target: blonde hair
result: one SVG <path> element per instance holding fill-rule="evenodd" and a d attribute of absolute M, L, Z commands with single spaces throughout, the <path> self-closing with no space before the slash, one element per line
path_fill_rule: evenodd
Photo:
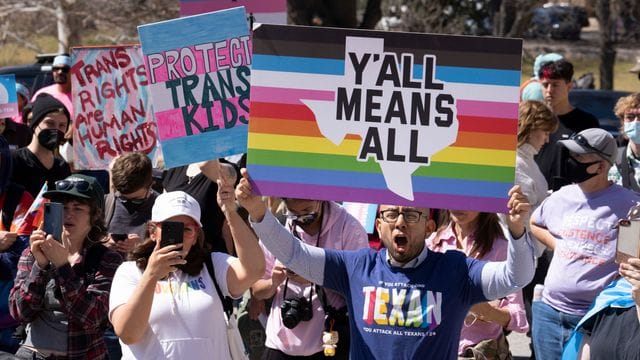
<path fill-rule="evenodd" d="M 559 121 L 557 117 L 548 106 L 541 102 L 537 101 L 522 101 L 519 106 L 518 128 L 517 137 L 517 146 L 519 147 L 525 144 L 529 139 L 530 133 L 536 130 L 541 130 L 553 133 L 559 128 Z"/>
<path fill-rule="evenodd" d="M 617 102 L 614 108 L 614 112 L 617 117 L 624 123 L 624 115 L 627 111 L 631 109 L 640 108 L 640 93 L 634 93 L 627 96 L 620 98 Z"/>

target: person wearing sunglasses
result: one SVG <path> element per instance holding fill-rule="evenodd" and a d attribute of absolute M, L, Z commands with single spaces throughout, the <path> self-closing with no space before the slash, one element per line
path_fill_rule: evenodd
<path fill-rule="evenodd" d="M 26 325 L 26 337 L 15 355 L 20 359 L 44 359 L 51 358 L 74 359 L 107 359 L 107 351 L 103 337 L 108 322 L 107 318 L 109 294 L 113 277 L 122 260 L 120 255 L 102 245 L 105 234 L 103 215 L 104 194 L 100 186 L 94 178 L 82 175 L 73 175 L 55 183 L 55 188 L 44 193 L 44 197 L 52 201 L 62 203 L 64 207 L 62 232 L 59 239 L 41 230 L 34 230 L 30 238 L 30 246 L 23 252 L 18 265 L 18 271 L 9 301 L 12 316 Z"/>
<path fill-rule="evenodd" d="M 640 97 L 640 93 L 633 93 L 633 94 L 620 98 L 614 108 L 614 112 L 620 120 L 620 131 L 623 138 L 628 141 L 627 145 L 618 148 L 618 155 L 615 160 L 615 165 L 610 170 L 608 175 L 610 179 L 618 184 L 640 193 Z"/>
<path fill-rule="evenodd" d="M 614 261 L 616 249 L 617 227 L 618 220 L 625 218 L 628 209 L 640 199 L 638 194 L 608 180 L 608 173 L 616 158 L 617 148 L 616 139 L 604 129 L 593 129 L 583 130 L 569 139 L 558 142 L 570 152 L 566 164 L 568 178 L 574 182 L 549 195 L 534 212 L 531 218 L 531 230 L 534 236 L 554 252 L 544 284 L 541 300 L 532 303 L 532 339 L 536 356 L 542 359 L 560 359 L 563 345 L 574 326 L 587 311 L 594 298 L 616 275 L 618 267 Z"/>
<path fill-rule="evenodd" d="M 38 95 L 45 93 L 51 95 L 64 104 L 70 114 L 71 122 L 74 118 L 74 112 L 73 103 L 71 97 L 71 80 L 70 71 L 72 63 L 71 57 L 67 54 L 60 54 L 54 58 L 52 66 L 52 75 L 54 84 L 39 89 L 32 97 L 31 101 L 34 102 Z"/>
<path fill-rule="evenodd" d="M 64 179 L 72 173 L 68 164 L 63 159 L 56 155 L 55 151 L 63 141 L 65 132 L 68 128 L 70 123 L 70 116 L 68 111 L 62 103 L 50 95 L 41 93 L 33 102 L 30 126 L 33 131 L 33 137 L 30 144 L 26 147 L 16 150 L 13 155 L 13 173 L 12 180 L 16 183 L 22 185 L 35 198 L 46 181 L 51 187 L 56 181 Z"/>
<path fill-rule="evenodd" d="M 500 299 L 488 302 L 484 302 L 473 305 L 469 311 L 460 332 L 460 341 L 458 347 L 458 353 L 459 359 L 475 359 L 479 358 L 506 359 L 510 358 L 511 354 L 504 332 L 509 331 L 524 333 L 528 331 L 529 327 L 525 312 L 522 291 L 519 290 Z M 450 250 L 462 251 L 466 256 L 485 261 L 503 261 L 507 259 L 508 244 L 503 232 L 498 215 L 493 213 L 459 210 L 450 210 L 441 212 L 440 227 L 437 232 L 431 235 L 427 241 L 429 248 L 434 251 L 443 252 Z"/>
<path fill-rule="evenodd" d="M 222 302 L 216 290 L 217 285 L 222 295 L 238 299 L 264 272 L 264 256 L 258 244 L 258 239 L 238 212 L 233 193 L 233 182 L 225 178 L 218 180 L 218 202 L 228 222 L 238 257 L 233 257 L 221 252 L 210 252 L 202 231 L 200 206 L 193 197 L 182 191 L 167 192 L 158 196 L 153 206 L 151 220 L 148 225 L 148 236 L 133 251 L 128 261 L 122 264 L 116 274 L 112 288 L 109 314 L 116 334 L 120 337 L 123 359 L 230 359 L 230 351 Z M 177 241 L 165 242 L 170 236 Z M 207 260 L 214 273 L 209 273 Z"/>
<path fill-rule="evenodd" d="M 108 245 L 125 254 L 132 250 L 135 245 L 141 242 L 145 232 L 145 223 L 150 220 L 152 207 L 159 194 L 150 188 L 153 182 L 152 173 L 152 163 L 148 156 L 141 152 L 131 152 L 120 155 L 113 161 L 110 171 L 110 177 L 113 191 L 105 196 L 105 221 L 110 235 Z M 126 234 L 126 238 L 115 239 L 110 234 Z"/>
<path fill-rule="evenodd" d="M 325 325 L 327 317 L 334 320 L 334 330 L 340 332 L 335 359 L 348 359 L 349 342 L 346 304 L 344 298 L 333 291 L 323 289 L 287 268 L 279 261 L 263 246 L 266 262 L 266 270 L 263 277 L 252 286 L 252 295 L 259 300 L 273 299 L 266 326 L 266 336 L 265 349 L 262 356 L 263 360 L 287 359 L 291 357 L 302 358 L 324 358 L 322 337 L 324 332 L 329 330 Z M 368 246 L 366 232 L 360 223 L 343 208 L 334 202 L 304 199 L 284 198 L 287 229 L 304 243 L 320 248 L 342 250 L 357 250 Z M 306 311 L 310 318 L 303 316 Z"/>
<path fill-rule="evenodd" d="M 468 258 L 458 250 L 442 253 L 432 252 L 426 246 L 426 238 L 429 231 L 428 209 L 399 205 L 382 205 L 375 225 L 386 248 L 378 252 L 368 248 L 352 251 L 316 248 L 300 241 L 276 220 L 253 190 L 247 170 L 242 169 L 243 177 L 236 188 L 236 197 L 249 213 L 252 226 L 266 247 L 288 268 L 310 281 L 341 293 L 345 298 L 349 311 L 350 339 L 350 355 L 352 359 L 412 359 L 417 358 L 456 359 L 460 333 L 466 315 L 473 304 L 501 298 L 521 288 L 531 280 L 534 271 L 533 248 L 523 224 L 530 206 L 517 186 L 510 190 L 508 203 L 509 214 L 507 218 L 509 245 L 507 260 L 503 262 L 486 262 Z"/>

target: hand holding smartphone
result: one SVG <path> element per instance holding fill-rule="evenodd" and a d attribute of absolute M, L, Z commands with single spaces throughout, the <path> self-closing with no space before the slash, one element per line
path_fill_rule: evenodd
<path fill-rule="evenodd" d="M 116 242 L 119 242 L 124 241 L 128 238 L 128 234 L 124 233 L 111 233 L 110 235 L 112 239 Z"/>
<path fill-rule="evenodd" d="M 43 228 L 44 232 L 48 235 L 52 235 L 54 239 L 60 242 L 62 241 L 63 219 L 63 215 L 64 207 L 62 203 L 53 202 L 49 202 L 44 204 L 44 224 Z"/>
<path fill-rule="evenodd" d="M 164 221 L 161 226 L 162 226 L 161 233 L 160 247 L 164 247 L 169 245 L 180 244 L 183 242 L 184 229 L 184 225 L 182 222 Z"/>

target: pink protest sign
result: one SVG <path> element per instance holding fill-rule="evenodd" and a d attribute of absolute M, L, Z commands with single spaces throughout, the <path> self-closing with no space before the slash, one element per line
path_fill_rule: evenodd
<path fill-rule="evenodd" d="M 155 162 L 159 154 L 157 143 L 156 127 L 153 118 L 147 90 L 148 81 L 140 47 L 135 46 L 98 47 L 81 47 L 72 49 L 73 65 L 71 69 L 74 108 L 76 112 L 74 123 L 74 164 L 77 169 L 106 169 L 113 158 L 124 152 L 141 151 L 145 153 Z"/>

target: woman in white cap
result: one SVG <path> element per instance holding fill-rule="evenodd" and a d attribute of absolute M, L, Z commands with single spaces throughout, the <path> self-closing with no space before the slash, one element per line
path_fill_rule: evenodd
<path fill-rule="evenodd" d="M 213 276 L 224 296 L 239 297 L 264 273 L 264 256 L 258 244 L 258 239 L 238 213 L 233 196 L 233 186 L 219 181 L 218 200 L 228 222 L 233 236 L 238 258 L 216 252 L 210 253 L 206 247 L 200 221 L 200 208 L 196 200 L 182 191 L 168 192 L 158 196 L 152 210 L 148 239 L 135 249 L 129 261 L 122 264 L 115 275 L 110 302 L 110 319 L 121 342 L 123 359 L 197 359 L 202 358 L 231 359 L 222 302 L 216 291 Z M 168 222 L 180 222 L 184 225 L 183 243 L 161 247 L 162 231 L 167 229 Z M 207 257 L 211 258 L 215 274 L 210 274 L 204 262 Z"/>

